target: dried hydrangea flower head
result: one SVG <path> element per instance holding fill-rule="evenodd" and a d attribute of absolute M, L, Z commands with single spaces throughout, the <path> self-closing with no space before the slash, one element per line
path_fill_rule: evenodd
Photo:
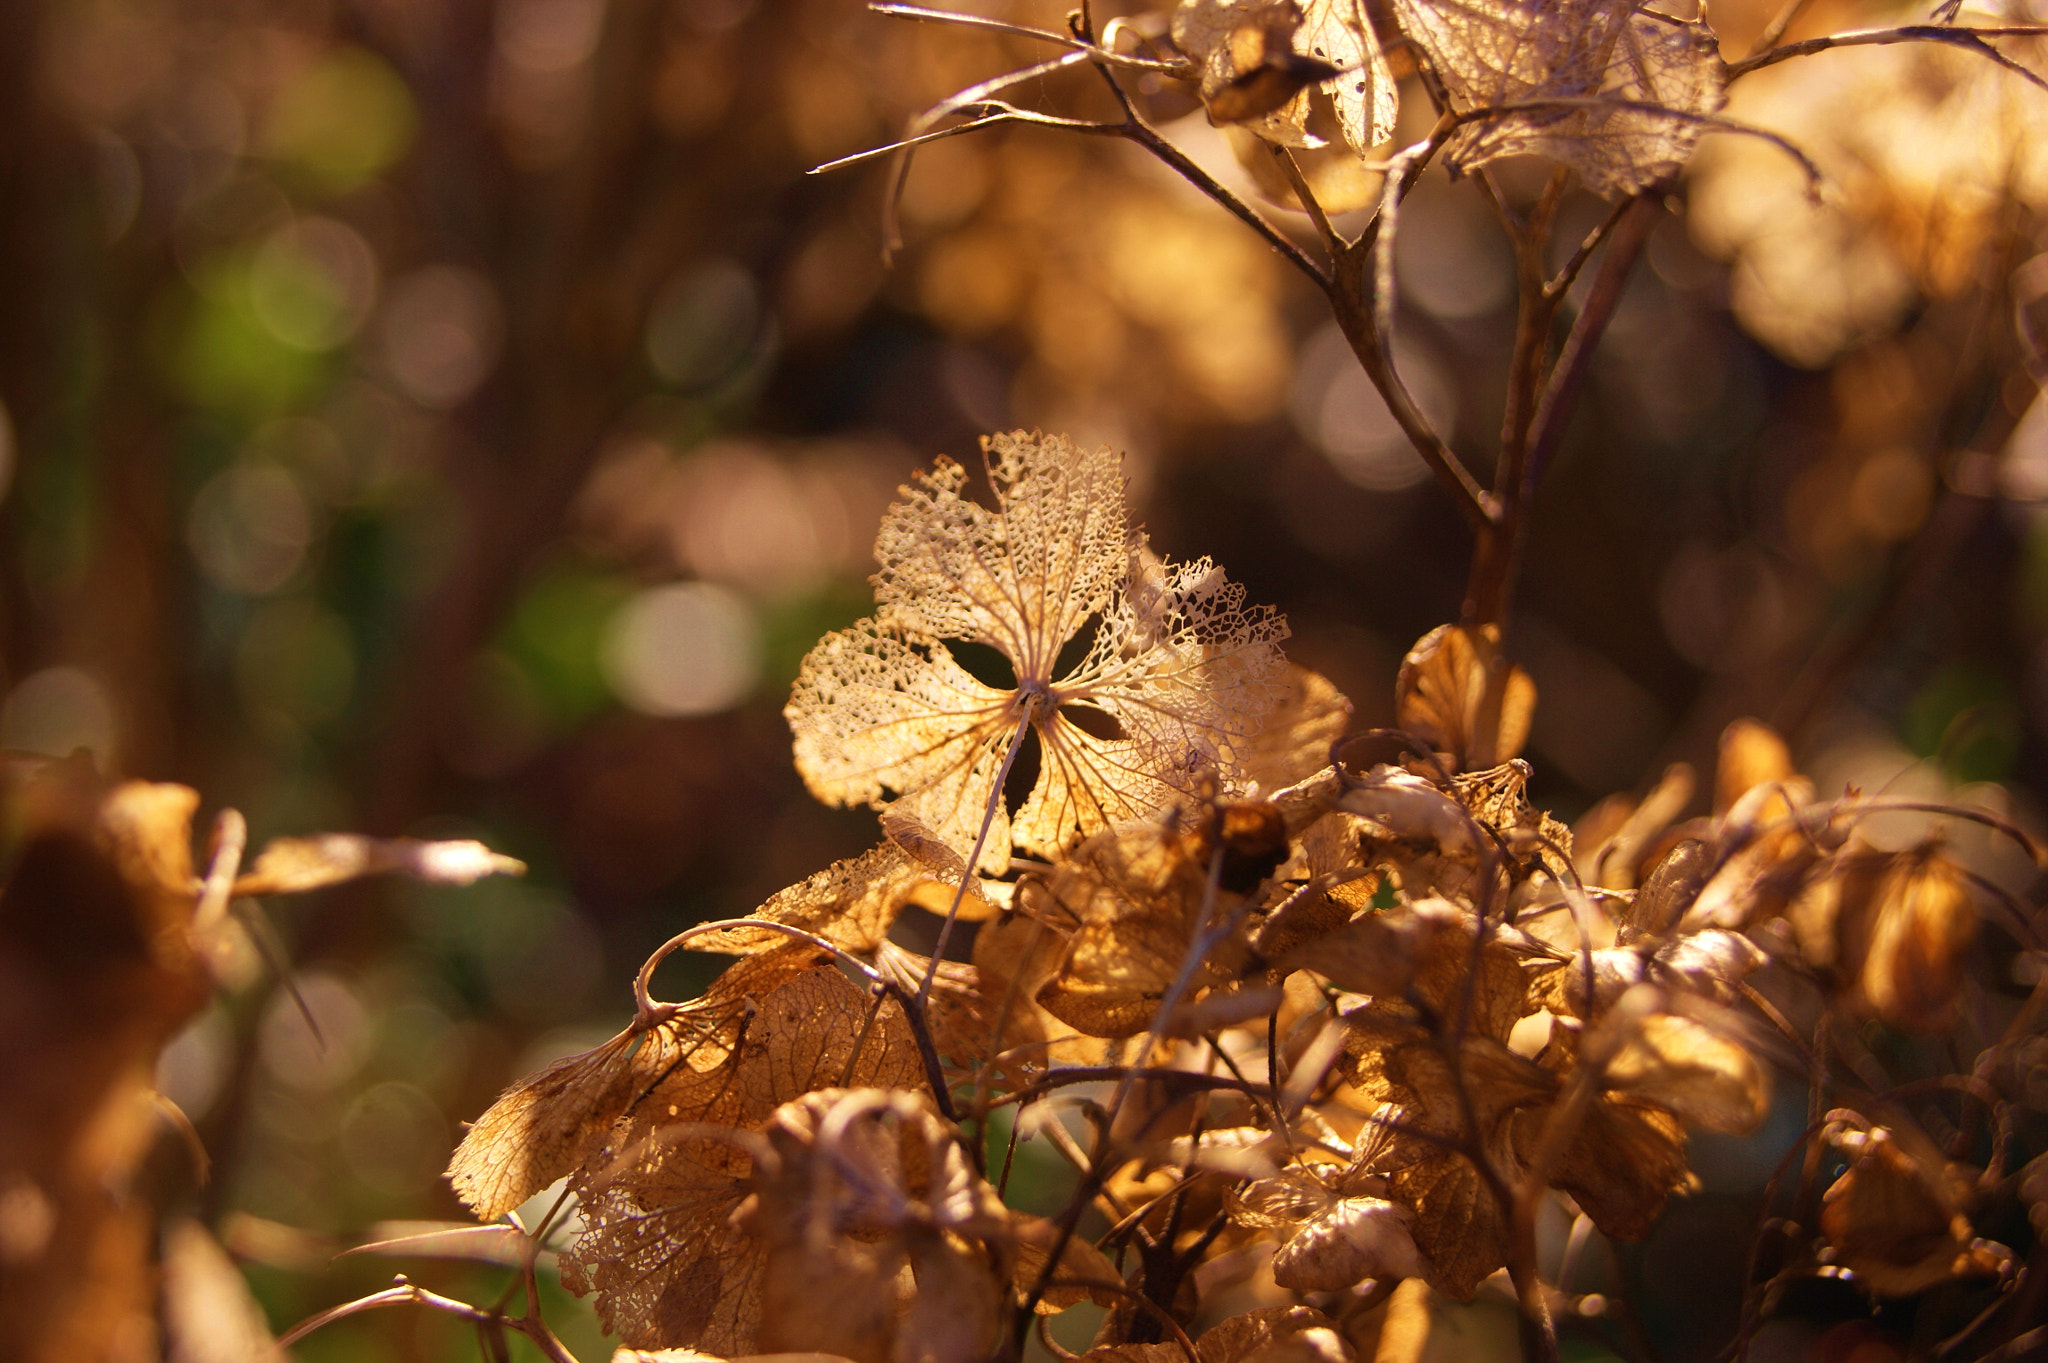
<path fill-rule="evenodd" d="M 1424 52 L 1456 104 L 1467 109 L 1508 108 L 1515 111 L 1466 126 L 1445 148 L 1445 161 L 1457 173 L 1508 156 L 1532 153 L 1552 157 L 1577 171 L 1588 188 L 1603 195 L 1633 193 L 1675 174 L 1689 158 L 1708 120 L 1723 104 L 1726 75 L 1715 36 L 1702 17 L 1691 19 L 1652 8 L 1642 0 L 1459 0 L 1441 4 L 1395 0 L 1394 13 L 1402 29 Z"/>
<path fill-rule="evenodd" d="M 876 544 L 878 614 L 825 637 L 806 658 L 785 712 L 794 732 L 796 764 L 813 794 L 830 803 L 886 806 L 919 819 L 937 838 L 965 852 L 975 843 L 985 817 L 992 820 L 980 866 L 1003 866 L 1013 845 L 1043 856 L 1068 847 L 1117 820 L 1150 814 L 1212 770 L 1233 782 L 1242 744 L 1258 731 L 1285 683 L 1282 618 L 1269 607 L 1246 607 L 1243 589 L 1207 560 L 1172 566 L 1150 556 L 1127 529 L 1118 456 L 1105 447 L 1086 452 L 1064 437 L 1017 432 L 984 440 L 984 461 L 996 504 L 992 509 L 962 495 L 968 471 L 948 459 L 916 477 L 885 518 Z M 992 793 L 1027 730 L 1039 741 L 1040 774 L 1013 820 Z M 1008 687 L 980 681 L 954 657 L 949 641 L 993 647 L 1015 671 Z M 1080 664 L 1058 676 L 1061 651 L 1093 625 L 1093 637 Z"/>

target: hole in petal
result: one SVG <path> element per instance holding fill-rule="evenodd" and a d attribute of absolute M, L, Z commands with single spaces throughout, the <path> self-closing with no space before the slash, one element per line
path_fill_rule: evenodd
<path fill-rule="evenodd" d="M 1034 726 L 1024 734 L 1003 789 L 1004 808 L 1014 818 L 1036 785 L 1040 774 L 1042 755 L 1038 729 Z"/>
<path fill-rule="evenodd" d="M 1008 658 L 998 649 L 982 643 L 960 640 L 947 640 L 944 645 L 959 665 L 978 681 L 999 690 L 1008 691 L 1016 689 L 1019 683 L 1015 669 Z"/>
<path fill-rule="evenodd" d="M 1111 713 L 1096 706 L 1080 702 L 1069 702 L 1059 706 L 1059 715 L 1084 733 L 1100 740 L 1113 741 L 1124 739 L 1127 735 L 1119 720 Z"/>

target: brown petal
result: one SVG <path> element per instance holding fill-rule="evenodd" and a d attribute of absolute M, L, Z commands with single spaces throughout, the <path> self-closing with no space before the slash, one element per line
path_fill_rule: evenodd
<path fill-rule="evenodd" d="M 1440 751 L 1451 753 L 1459 769 L 1488 768 L 1517 756 L 1527 740 L 1536 699 L 1535 687 L 1527 673 L 1501 656 L 1498 629 L 1488 625 L 1472 631 L 1460 626 L 1441 626 L 1424 636 L 1404 658 L 1396 683 L 1396 721 L 1398 726 Z"/>

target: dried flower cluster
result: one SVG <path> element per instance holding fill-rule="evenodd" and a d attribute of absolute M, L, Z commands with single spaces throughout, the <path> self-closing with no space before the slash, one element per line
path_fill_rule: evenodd
<path fill-rule="evenodd" d="M 513 1087 L 470 1130 L 449 1175 L 480 1218 L 501 1218 L 560 1180 L 581 1214 L 562 1269 L 634 1358 L 815 1352 L 871 1363 L 970 1363 L 1017 1354 L 1034 1322 L 1090 1300 L 1107 1309 L 1092 1353 L 1102 1363 L 1370 1357 L 1385 1331 L 1413 1328 L 1428 1291 L 1467 1301 L 1501 1271 L 1539 1343 L 1578 1302 L 1542 1281 L 1533 1218 L 1553 1202 L 1613 1239 L 1639 1239 L 1692 1186 L 1689 1131 L 1750 1132 L 1767 1114 L 1772 1064 L 1807 1073 L 1832 1108 L 1805 1145 L 1844 1164 L 1809 1221 L 1787 1227 L 1773 1282 L 1831 1273 L 1891 1296 L 1962 1278 L 1998 1285 L 2013 1261 L 1975 1222 L 2013 1182 L 1967 1166 L 1866 1081 L 1875 1063 L 1856 1040 L 1865 1019 L 1911 1034 L 1947 1027 L 1961 997 L 1978 896 L 1938 842 L 1887 854 L 1857 838 L 1870 799 L 1818 800 L 1767 728 L 1738 724 L 1725 738 L 1712 816 L 1677 824 L 1692 778 L 1676 768 L 1647 799 L 1603 802 L 1573 831 L 1528 803 L 1522 750 L 1537 697 L 1490 628 L 1443 627 L 1416 644 L 1398 678 L 1398 728 L 1346 736 L 1348 706 L 1324 681 L 1280 661 L 1284 625 L 1208 564 L 1162 564 L 1125 526 L 1115 455 L 1020 431 L 985 442 L 993 508 L 966 497 L 967 471 L 946 461 L 905 490 L 879 537 L 878 614 L 814 649 L 788 706 L 800 769 L 821 797 L 882 809 L 883 843 L 774 897 L 753 915 L 684 932 L 642 969 L 635 1022 L 617 1038 Z M 1035 1131 L 1073 1164 L 1075 1196 L 1049 1221 L 1004 1205 L 1018 1141 Z M 663 1005 L 646 994 L 652 967 L 676 946 L 738 955 L 701 1000 Z M 910 905 L 979 921 L 969 961 L 927 959 L 890 937 Z M 949 640 L 991 644 L 1016 668 L 1010 687 L 977 680 L 952 657 Z M 1028 736 L 1038 747 L 1039 774 L 1006 802 L 1002 777 Z M 1798 1033 L 1750 979 L 1772 973 L 1772 998 L 1817 1011 L 1819 1038 Z M 1217 1321 L 1215 1299 L 1255 1304 Z"/>

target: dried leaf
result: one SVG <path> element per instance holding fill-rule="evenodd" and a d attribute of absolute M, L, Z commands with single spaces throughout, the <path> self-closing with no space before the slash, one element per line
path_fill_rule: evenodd
<path fill-rule="evenodd" d="M 1277 1232 L 1281 1240 L 1272 1260 L 1273 1279 L 1282 1287 L 1301 1292 L 1341 1291 L 1369 1278 L 1424 1276 L 1428 1269 L 1409 1232 L 1409 1210 L 1385 1199 L 1385 1178 L 1335 1166 L 1297 1164 L 1272 1177 L 1254 1182 L 1230 1199 L 1231 1218 L 1240 1224 Z"/>
<path fill-rule="evenodd" d="M 482 1219 L 494 1221 L 558 1179 L 588 1166 L 613 1125 L 673 1076 L 724 1075 L 755 998 L 817 967 L 818 952 L 804 944 L 793 944 L 737 964 L 723 973 L 701 999 L 681 1006 L 671 1018 L 647 1028 L 630 1028 L 591 1051 L 561 1060 L 508 1089 L 472 1127 L 451 1160 L 448 1176 L 458 1196 Z"/>
<path fill-rule="evenodd" d="M 1243 590 L 1206 561 L 1172 567 L 1129 552 L 1117 455 L 1105 448 L 1086 453 L 1065 439 L 1017 432 L 983 442 L 995 511 L 961 496 L 966 470 L 946 459 L 916 481 L 886 516 L 877 543 L 879 616 L 825 637 L 806 659 L 785 712 L 794 730 L 797 764 L 813 794 L 829 802 L 886 804 L 923 822 L 935 837 L 963 853 L 974 843 L 998 768 L 1020 722 L 1028 721 L 1040 747 L 1040 776 L 1013 821 L 998 803 L 982 869 L 1005 866 L 1011 845 L 1049 855 L 1121 819 L 1145 815 L 1173 802 L 1205 770 L 1236 779 L 1236 746 L 1250 740 L 1277 699 L 1285 623 L 1268 608 L 1247 608 Z M 1007 688 L 981 683 L 954 659 L 946 639 L 991 646 L 1008 659 L 1017 680 Z M 1061 649 L 1093 622 L 1096 630 L 1084 660 L 1063 678 L 1053 675 Z"/>
<path fill-rule="evenodd" d="M 2011 1254 L 2003 1246 L 1977 1239 L 1959 1204 L 1972 1179 L 1967 1171 L 1943 1161 L 1931 1169 L 1909 1156 L 1892 1132 L 1882 1127 L 1839 1132 L 1831 1140 L 1852 1162 L 1824 1195 L 1819 1221 L 1833 1262 L 1857 1275 L 1871 1291 L 1884 1296 L 1908 1296 L 1957 1277 L 2002 1274 L 2011 1264 Z"/>
<path fill-rule="evenodd" d="M 798 927 L 859 954 L 873 951 L 885 939 L 898 914 L 916 888 L 930 877 L 926 868 L 894 842 L 887 842 L 859 856 L 841 861 L 776 894 L 748 916 Z M 749 954 L 782 946 L 792 939 L 768 929 L 740 926 L 703 934 L 685 943 L 686 949 L 731 954 Z"/>
<path fill-rule="evenodd" d="M 1455 174 L 1501 157 L 1534 153 L 1571 165 L 1594 193 L 1629 194 L 1665 180 L 1682 168 L 1702 134 L 1702 118 L 1721 108 L 1726 78 L 1715 36 L 1704 20 L 1685 21 L 1649 9 L 1644 0 L 1394 0 L 1394 12 L 1403 30 L 1423 49 L 1459 110 L 1474 110 L 1545 101 L 1609 100 L 1674 110 L 1682 117 L 1663 116 L 1653 109 L 1613 106 L 1530 109 L 1468 124 L 1445 145 L 1444 158 Z"/>
<path fill-rule="evenodd" d="M 1124 1280 L 1112 1261 L 1090 1242 L 1080 1236 L 1068 1236 L 1050 1284 L 1034 1308 L 1037 1314 L 1055 1314 L 1086 1300 L 1108 1308 L 1120 1304 L 1124 1295 L 1113 1288 Z M 1015 1212 L 1011 1214 L 1015 1253 L 1011 1287 L 1021 1301 L 1043 1273 L 1058 1235 L 1058 1226 L 1045 1218 Z M 1111 1284 L 1107 1288 L 1087 1284 Z"/>
<path fill-rule="evenodd" d="M 1527 740 L 1536 700 L 1535 684 L 1520 667 L 1512 665 L 1501 655 L 1498 629 L 1489 625 L 1472 631 L 1460 626 L 1441 626 L 1422 637 L 1404 658 L 1395 683 L 1397 726 L 1439 751 L 1449 754 L 1459 770 L 1487 769 L 1517 756 Z"/>
<path fill-rule="evenodd" d="M 1309 0 L 1298 6 L 1291 0 L 1183 0 L 1172 17 L 1171 35 L 1176 46 L 1201 69 L 1200 94 L 1214 124 L 1241 125 L 1268 143 L 1295 148 L 1319 148 L 1327 139 L 1310 129 L 1313 86 L 1325 86 L 1337 134 L 1357 156 L 1392 138 L 1397 105 L 1395 85 L 1358 0 Z"/>
<path fill-rule="evenodd" d="M 279 838 L 267 845 L 244 874 L 235 881 L 232 893 L 238 897 L 300 893 L 373 874 L 397 873 L 430 883 L 468 885 L 491 875 L 524 875 L 526 865 L 472 840 L 426 841 L 411 838 L 377 839 L 355 834 L 332 833 L 300 838 Z"/>
<path fill-rule="evenodd" d="M 1196 1340 L 1197 1363 L 1355 1363 L 1355 1353 L 1335 1328 L 1335 1323 L 1321 1312 L 1299 1305 L 1267 1308 L 1233 1316 L 1214 1325 Z"/>
<path fill-rule="evenodd" d="M 599 1317 L 624 1343 L 636 1347 L 691 1347 L 729 1354 L 752 1352 L 761 1326 L 765 1245 L 731 1220 L 750 1188 L 749 1134 L 759 1132 L 782 1104 L 815 1091 L 845 1084 L 911 1090 L 923 1088 L 925 1072 L 900 1006 L 890 999 L 873 1012 L 869 997 L 831 966 L 804 970 L 742 1000 L 738 1042 L 717 1065 L 702 1069 L 693 1061 L 671 1066 L 611 1127 L 570 1184 L 581 1200 L 586 1231 L 563 1261 L 563 1283 L 580 1294 L 595 1290 Z M 737 962 L 707 993 L 708 1001 L 734 972 L 776 958 L 778 952 Z"/>

